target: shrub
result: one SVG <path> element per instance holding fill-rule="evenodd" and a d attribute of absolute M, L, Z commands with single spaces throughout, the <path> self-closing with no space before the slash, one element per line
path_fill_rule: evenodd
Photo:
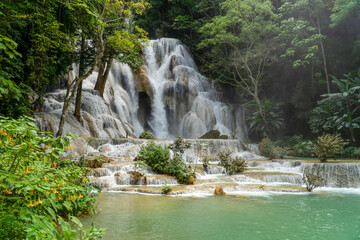
<path fill-rule="evenodd" d="M 310 192 L 317 187 L 321 186 L 322 184 L 323 179 L 319 176 L 318 177 L 315 173 L 307 172 L 309 173 L 304 173 L 303 178 L 303 182 L 305 183 L 307 191 Z"/>
<path fill-rule="evenodd" d="M 59 239 L 66 234 L 70 235 L 65 239 L 77 239 L 76 234 L 61 217 L 71 218 L 75 222 L 79 220 L 72 217 L 93 211 L 94 197 L 100 189 L 91 185 L 88 177 L 89 169 L 77 166 L 68 160 L 59 159 L 60 154 L 72 148 L 69 144 L 72 134 L 64 137 L 53 138 L 51 133 L 39 133 L 32 118 L 24 117 L 17 120 L 11 120 L 7 118 L 0 118 L 0 236 L 6 239 Z M 94 234 L 103 231 L 94 229 Z M 82 227 L 78 226 L 83 231 Z"/>
<path fill-rule="evenodd" d="M 358 148 L 357 149 L 354 154 L 355 154 L 355 155 L 359 160 L 360 158 L 360 147 Z"/>
<path fill-rule="evenodd" d="M 151 133 L 147 131 L 144 131 L 140 134 L 139 138 L 142 139 L 154 139 L 154 137 Z"/>
<path fill-rule="evenodd" d="M 310 157 L 314 156 L 315 153 L 314 148 L 314 142 L 310 140 L 303 140 L 294 145 L 294 147 L 293 147 L 295 155 L 301 157 Z"/>
<path fill-rule="evenodd" d="M 202 160 L 202 164 L 205 171 L 207 171 L 209 166 L 209 162 L 214 160 L 209 156 L 205 156 Z"/>
<path fill-rule="evenodd" d="M 340 155 L 342 156 L 340 157 L 347 158 L 356 158 L 357 156 L 356 157 L 356 152 L 357 148 L 355 147 L 348 147 L 346 148 L 342 151 Z"/>
<path fill-rule="evenodd" d="M 315 152 L 318 158 L 321 162 L 326 162 L 326 160 L 330 157 L 334 156 L 335 154 L 340 153 L 343 147 L 346 143 L 340 136 L 341 135 L 334 135 L 326 134 L 319 137 L 318 138 L 316 145 L 314 147 Z"/>
<path fill-rule="evenodd" d="M 190 176 L 195 177 L 190 168 L 185 164 L 180 156 L 176 155 L 172 158 L 170 156 L 170 152 L 169 148 L 157 145 L 152 141 L 145 145 L 141 146 L 140 151 L 136 159 L 136 162 L 141 162 L 142 161 L 149 165 L 155 172 L 160 173 L 168 174 L 176 177 L 180 183 L 189 184 L 190 180 Z"/>
<path fill-rule="evenodd" d="M 165 185 L 162 186 L 162 193 L 167 195 L 169 193 L 172 191 L 172 187 L 165 184 Z"/>
<path fill-rule="evenodd" d="M 189 142 L 185 141 L 183 137 L 179 136 L 175 139 L 175 140 L 173 144 L 170 144 L 169 148 L 173 151 L 175 155 L 177 155 L 181 156 L 184 152 L 185 150 L 190 148 L 191 146 L 191 142 Z"/>
<path fill-rule="evenodd" d="M 270 159 L 276 158 L 276 152 L 275 148 L 276 146 L 274 142 L 273 142 L 268 138 L 263 138 L 259 144 L 259 149 L 261 154 L 266 157 Z"/>
<path fill-rule="evenodd" d="M 230 175 L 237 173 L 244 172 L 247 166 L 245 160 L 239 157 L 232 158 L 231 155 L 232 152 L 229 150 L 224 150 L 218 153 L 219 161 L 221 162 L 218 164 L 226 169 L 226 173 Z"/>

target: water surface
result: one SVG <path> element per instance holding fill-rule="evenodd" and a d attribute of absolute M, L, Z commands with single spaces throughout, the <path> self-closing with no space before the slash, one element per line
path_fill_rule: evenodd
<path fill-rule="evenodd" d="M 198 240 L 219 239 L 296 240 L 312 239 L 321 240 L 351 240 L 360 239 L 360 196 L 355 194 L 326 193 L 269 195 L 265 196 L 212 196 L 199 198 L 193 197 L 177 197 L 114 193 L 104 193 L 99 200 L 100 213 L 90 217 L 86 217 L 81 220 L 88 226 L 92 221 L 98 226 L 107 228 L 105 239 L 128 239 L 161 240 L 194 239 Z"/>

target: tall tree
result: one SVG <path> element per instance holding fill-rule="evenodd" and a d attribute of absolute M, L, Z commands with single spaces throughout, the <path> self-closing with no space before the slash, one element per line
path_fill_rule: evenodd
<path fill-rule="evenodd" d="M 281 33 L 279 37 L 285 46 L 285 53 L 281 56 L 293 58 L 293 67 L 299 67 L 310 64 L 314 65 L 318 62 L 322 62 L 326 85 L 327 93 L 331 92 L 327 60 L 324 41 L 326 37 L 323 32 L 325 27 L 326 29 L 329 23 L 328 16 L 328 11 L 326 1 L 322 0 L 286 0 L 279 9 L 281 20 Z"/>
<path fill-rule="evenodd" d="M 98 78 L 95 86 L 95 90 L 99 90 L 101 96 L 103 96 L 104 91 L 109 72 L 114 58 L 122 62 L 127 63 L 134 68 L 140 67 L 143 63 L 141 55 L 142 47 L 141 40 L 146 40 L 146 34 L 142 29 L 137 27 L 131 20 L 133 12 L 139 14 L 145 9 L 147 5 L 144 0 L 132 1 L 108 0 L 78 0 L 77 4 L 72 6 L 75 11 L 78 8 L 83 9 L 88 15 L 88 24 L 83 25 L 91 28 L 88 41 L 95 49 L 95 55 L 87 71 L 83 72 L 84 66 L 79 67 L 83 74 L 78 76 L 68 85 L 57 134 L 60 137 L 63 133 L 65 120 L 68 108 L 77 93 L 81 92 L 79 88 L 84 80 L 94 71 L 95 67 L 98 67 Z M 78 29 L 83 33 L 79 39 L 80 42 L 74 45 L 81 46 L 88 29 Z M 81 96 L 80 94 L 76 103 L 77 108 L 75 114 L 80 119 L 80 110 Z M 86 51 L 80 47 L 79 66 L 86 59 L 81 55 Z M 84 16 L 81 17 L 80 22 L 83 20 Z"/>
<path fill-rule="evenodd" d="M 265 131 L 266 135 L 270 135 L 270 123 L 268 120 L 265 107 L 260 98 L 260 86 L 266 64 L 271 60 L 271 56 L 275 46 L 274 37 L 278 32 L 278 27 L 276 21 L 276 16 L 271 1 L 265 0 L 229 0 L 221 4 L 221 8 L 224 14 L 216 17 L 209 23 L 203 26 L 200 30 L 205 39 L 197 46 L 200 48 L 205 48 L 212 52 L 214 62 L 208 67 L 218 69 L 219 67 L 223 68 L 225 78 L 223 79 L 226 83 L 231 84 L 240 88 L 253 99 L 257 107 L 259 115 L 264 125 L 266 126 Z M 215 57 L 221 51 L 227 54 L 227 58 L 219 57 Z"/>

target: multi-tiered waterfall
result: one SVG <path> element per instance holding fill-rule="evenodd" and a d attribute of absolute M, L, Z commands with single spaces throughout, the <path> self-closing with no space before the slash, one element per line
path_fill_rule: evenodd
<path fill-rule="evenodd" d="M 82 123 L 78 122 L 71 114 L 73 106 L 69 110 L 69 116 L 65 125 L 65 130 L 82 136 L 103 137 L 113 137 L 138 136 L 144 129 L 151 131 L 158 138 L 172 138 L 180 135 L 189 138 L 197 138 L 211 130 L 218 130 L 223 135 L 233 138 L 243 139 L 246 135 L 243 110 L 240 105 L 227 104 L 222 101 L 220 93 L 212 86 L 211 82 L 199 73 L 188 49 L 179 40 L 165 38 L 157 40 L 152 40 L 145 47 L 144 55 L 145 63 L 136 73 L 132 72 L 129 66 L 115 62 L 112 67 L 105 90 L 104 98 L 100 97 L 97 92 L 93 90 L 96 82 L 97 71 L 84 81 L 81 109 Z M 43 131 L 56 131 L 66 89 L 59 89 L 49 94 L 43 106 L 43 112 L 36 115 L 38 124 Z M 74 64 L 73 71 L 69 72 L 68 80 L 72 80 L 76 76 L 77 68 Z"/>

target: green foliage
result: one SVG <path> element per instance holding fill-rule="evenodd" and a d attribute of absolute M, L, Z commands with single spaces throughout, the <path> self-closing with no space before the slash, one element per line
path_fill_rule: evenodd
<path fill-rule="evenodd" d="M 339 135 L 324 134 L 318 138 L 317 142 L 314 147 L 315 152 L 318 158 L 321 162 L 326 162 L 326 161 L 329 157 L 333 157 L 336 154 L 340 153 L 342 150 L 344 145 L 347 144 Z"/>
<path fill-rule="evenodd" d="M 334 6 L 332 10 L 333 12 L 331 16 L 332 23 L 332 27 L 338 26 L 342 22 L 348 17 L 352 14 L 359 11 L 360 9 L 360 2 L 357 0 L 337 0 L 334 2 Z"/>
<path fill-rule="evenodd" d="M 271 100 L 267 99 L 263 99 L 261 102 L 260 108 L 252 113 L 252 116 L 247 119 L 250 123 L 250 131 L 270 137 L 274 135 L 279 129 L 283 128 L 284 124 L 284 120 L 281 115 L 280 110 L 281 102 L 275 102 Z M 254 103 L 247 105 L 254 106 Z"/>
<path fill-rule="evenodd" d="M 144 131 L 140 134 L 139 138 L 142 139 L 154 139 L 154 137 L 151 133 L 147 131 Z"/>
<path fill-rule="evenodd" d="M 310 157 L 314 156 L 315 153 L 314 148 L 314 142 L 310 140 L 302 140 L 304 141 L 299 141 L 298 143 L 294 145 L 293 149 L 295 153 L 295 156 L 302 157 Z"/>
<path fill-rule="evenodd" d="M 210 164 L 210 161 L 214 161 L 214 160 L 213 158 L 209 156 L 206 156 L 202 158 L 202 164 L 205 171 L 207 171 Z"/>
<path fill-rule="evenodd" d="M 162 193 L 167 195 L 169 193 L 172 191 L 172 187 L 165 184 L 165 185 L 162 186 Z"/>
<path fill-rule="evenodd" d="M 277 157 L 276 155 L 276 151 L 275 150 L 276 146 L 274 142 L 273 142 L 268 138 L 263 138 L 259 144 L 259 148 L 261 155 L 262 155 L 270 159 L 273 159 Z"/>
<path fill-rule="evenodd" d="M 155 172 L 160 173 L 168 174 L 177 178 L 180 183 L 188 184 L 191 183 L 190 176 L 194 178 L 194 174 L 192 173 L 190 168 L 185 164 L 180 156 L 175 154 L 173 158 L 170 157 L 170 152 L 169 148 L 157 145 L 152 141 L 146 144 L 141 146 L 140 151 L 136 159 L 137 162 L 142 161 L 149 165 Z"/>
<path fill-rule="evenodd" d="M 349 146 L 351 147 L 344 148 L 340 155 L 341 157 L 346 158 L 357 158 L 356 153 L 356 152 L 358 148 L 356 147 Z"/>
<path fill-rule="evenodd" d="M 182 136 L 178 136 L 174 141 L 174 143 L 172 144 L 170 144 L 169 149 L 171 149 L 175 155 L 179 156 L 183 156 L 182 155 L 187 148 L 188 150 L 191 146 L 191 142 L 185 141 L 183 137 Z"/>
<path fill-rule="evenodd" d="M 91 185 L 88 178 L 88 169 L 78 167 L 70 161 L 59 159 L 60 154 L 67 150 L 73 148 L 69 145 L 72 135 L 54 139 L 50 133 L 39 133 L 31 118 L 25 117 L 17 120 L 10 120 L 6 118 L 0 118 L 0 235 L 5 238 L 14 239 L 20 238 L 35 239 L 76 239 L 74 231 L 69 228 L 69 224 L 64 222 L 61 217 L 67 217 L 75 216 L 90 212 L 95 201 L 95 191 L 101 191 Z M 85 230 L 78 225 L 79 229 L 87 236 L 95 234 L 91 239 L 95 239 L 102 230 L 97 229 Z M 79 220 L 72 218 L 73 223 Z"/>
<path fill-rule="evenodd" d="M 357 150 L 356 149 L 354 153 L 357 158 L 360 159 L 360 147 L 358 147 Z"/>
<path fill-rule="evenodd" d="M 346 75 L 344 79 L 338 79 L 333 76 L 333 82 L 337 87 L 338 91 L 335 93 L 321 95 L 324 99 L 318 102 L 318 106 L 312 110 L 312 116 L 309 122 L 311 128 L 314 133 L 335 131 L 340 132 L 348 137 L 352 143 L 356 142 L 355 136 L 359 132 L 360 126 L 360 109 L 359 105 L 360 99 L 360 71 L 357 76 L 353 78 L 350 74 Z"/>
<path fill-rule="evenodd" d="M 245 171 L 247 166 L 245 160 L 239 157 L 234 157 L 236 158 L 231 157 L 232 152 L 231 151 L 227 149 L 228 150 L 224 150 L 218 153 L 219 163 L 219 165 L 225 168 L 226 169 L 226 173 L 230 175 L 243 172 L 244 171 Z"/>
<path fill-rule="evenodd" d="M 322 177 L 316 175 L 315 173 L 311 172 L 306 172 L 308 173 L 304 173 L 303 178 L 303 182 L 305 183 L 307 191 L 310 192 L 311 192 L 316 188 L 322 185 L 323 180 Z"/>

